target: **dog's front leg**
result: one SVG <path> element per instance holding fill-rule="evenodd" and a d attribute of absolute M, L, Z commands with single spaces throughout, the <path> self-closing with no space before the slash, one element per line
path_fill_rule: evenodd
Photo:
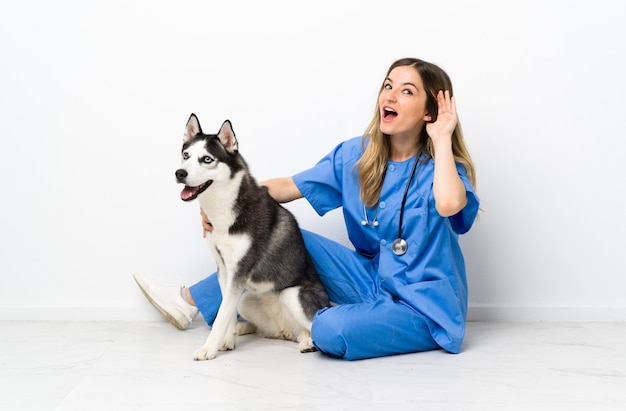
<path fill-rule="evenodd" d="M 194 352 L 194 360 L 198 361 L 215 359 L 218 351 L 222 349 L 231 349 L 235 346 L 237 335 L 236 320 L 237 322 L 237 307 L 243 291 L 242 287 L 227 285 L 223 290 L 223 299 L 214 322 L 210 333 L 204 345 Z"/>

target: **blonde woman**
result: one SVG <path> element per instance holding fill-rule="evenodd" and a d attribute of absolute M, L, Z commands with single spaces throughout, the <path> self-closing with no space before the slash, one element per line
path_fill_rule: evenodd
<path fill-rule="evenodd" d="M 471 229 L 479 209 L 479 200 L 475 193 L 475 171 L 459 125 L 451 82 L 447 74 L 436 65 L 414 58 L 404 58 L 391 65 L 381 85 L 374 116 L 363 136 L 344 141 L 313 167 L 296 175 L 263 182 L 278 202 L 287 202 L 304 197 L 320 215 L 342 206 L 348 234 L 354 250 L 307 231 L 303 231 L 305 243 L 334 306 L 320 310 L 313 319 L 312 336 L 316 348 L 323 353 L 350 360 L 438 349 L 458 354 L 464 337 L 467 308 L 467 284 L 464 260 L 457 236 Z M 221 299 L 217 276 L 213 275 L 190 287 L 168 287 L 154 284 L 137 274 L 136 279 L 151 302 L 179 328 L 185 329 L 200 310 L 210 326 L 216 315 Z M 210 223 L 203 215 L 203 227 L 212 230 Z"/>

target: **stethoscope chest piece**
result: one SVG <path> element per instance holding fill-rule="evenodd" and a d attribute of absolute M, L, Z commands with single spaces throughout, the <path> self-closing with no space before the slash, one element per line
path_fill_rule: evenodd
<path fill-rule="evenodd" d="M 395 255 L 400 256 L 404 255 L 407 251 L 408 247 L 407 242 L 402 237 L 402 228 L 405 205 L 410 186 L 416 171 L 419 161 L 419 154 L 417 154 L 404 193 L 400 209 L 400 213 L 398 227 L 398 236 L 396 240 L 394 240 L 391 246 L 392 251 Z M 364 226 L 369 226 L 378 227 L 378 207 L 377 209 L 373 221 L 370 222 L 367 215 L 367 209 L 364 203 L 363 207 L 364 219 L 360 222 Z"/>
<path fill-rule="evenodd" d="M 399 256 L 404 255 L 407 251 L 407 244 L 405 240 L 401 238 L 397 238 L 399 239 L 394 240 L 391 247 L 394 254 Z"/>

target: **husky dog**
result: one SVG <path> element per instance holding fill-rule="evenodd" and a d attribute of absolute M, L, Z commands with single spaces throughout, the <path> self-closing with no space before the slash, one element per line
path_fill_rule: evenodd
<path fill-rule="evenodd" d="M 315 351 L 310 334 L 311 321 L 317 310 L 330 305 L 327 293 L 319 278 L 307 251 L 295 217 L 272 198 L 265 187 L 259 185 L 250 172 L 247 164 L 238 151 L 238 143 L 230 121 L 226 119 L 217 134 L 203 134 L 196 114 L 191 114 L 186 126 L 182 149 L 182 165 L 175 173 L 178 183 L 186 185 L 180 194 L 183 201 L 198 200 L 213 227 L 207 238 L 218 268 L 218 278 L 223 298 L 208 339 L 194 354 L 194 360 L 209 360 L 216 357 L 217 351 L 234 349 L 238 335 L 255 332 L 265 337 L 297 341 L 301 352 Z M 238 312 L 247 322 L 238 323 Z"/>

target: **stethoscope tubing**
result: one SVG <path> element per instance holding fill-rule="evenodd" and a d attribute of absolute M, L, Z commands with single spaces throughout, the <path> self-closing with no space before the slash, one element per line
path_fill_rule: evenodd
<path fill-rule="evenodd" d="M 416 172 L 417 166 L 419 162 L 419 155 L 416 155 L 415 161 L 412 168 L 406 187 L 404 192 L 400 210 L 397 239 L 392 244 L 392 251 L 397 255 L 402 255 L 406 253 L 407 249 L 407 243 L 402 237 L 402 232 L 404 212 L 406 202 L 411 184 Z M 378 214 L 378 207 L 371 223 L 368 218 L 366 205 L 364 204 L 363 208 L 364 212 L 364 220 L 360 223 L 364 226 L 369 226 L 378 227 L 378 222 L 377 218 Z"/>

